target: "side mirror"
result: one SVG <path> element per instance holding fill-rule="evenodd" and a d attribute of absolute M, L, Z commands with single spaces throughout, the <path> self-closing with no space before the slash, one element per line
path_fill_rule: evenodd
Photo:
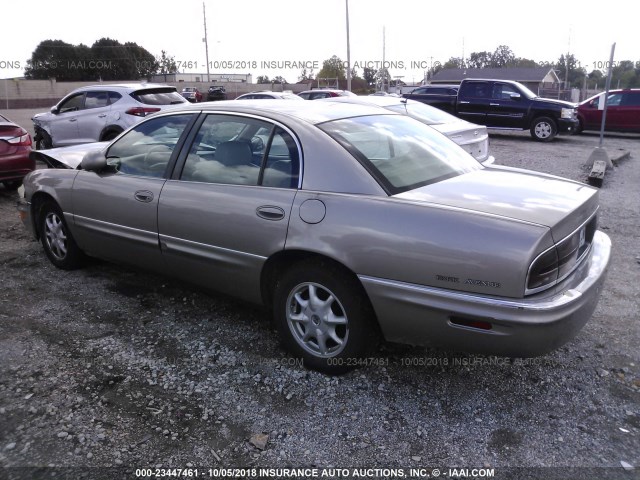
<path fill-rule="evenodd" d="M 84 170 L 89 171 L 99 172 L 103 170 L 107 167 L 107 160 L 104 150 L 94 150 L 87 153 L 83 158 L 80 164 L 80 168 Z"/>
<path fill-rule="evenodd" d="M 51 107 L 50 111 L 52 114 L 56 114 L 56 116 L 59 112 L 58 108 L 56 107 L 58 106 L 55 106 Z"/>
<path fill-rule="evenodd" d="M 511 99 L 514 100 L 519 100 L 521 99 L 521 95 L 518 93 L 511 93 L 510 96 Z"/>

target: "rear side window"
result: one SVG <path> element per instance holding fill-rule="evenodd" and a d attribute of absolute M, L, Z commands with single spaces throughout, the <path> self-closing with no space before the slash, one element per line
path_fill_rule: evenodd
<path fill-rule="evenodd" d="M 109 99 L 109 103 L 112 104 L 113 104 L 122 98 L 122 95 L 119 93 L 114 91 L 110 91 L 109 93 L 108 91 Z"/>
<path fill-rule="evenodd" d="M 297 188 L 299 169 L 299 156 L 297 146 L 291 135 L 281 128 L 261 120 L 223 115 L 210 115 L 202 124 L 187 158 L 181 176 L 181 180 L 209 183 L 240 185 L 260 185 L 279 188 Z"/>
<path fill-rule="evenodd" d="M 130 94 L 134 99 L 141 103 L 148 105 L 165 105 L 180 104 L 188 102 L 174 89 L 169 88 L 158 88 L 154 89 L 145 89 L 136 91 Z"/>
<path fill-rule="evenodd" d="M 460 96 L 470 98 L 489 98 L 490 94 L 489 84 L 486 82 L 468 82 L 463 84 L 460 90 Z"/>
<path fill-rule="evenodd" d="M 624 93 L 621 105 L 624 106 L 640 106 L 640 92 L 633 92 L 629 93 Z"/>
<path fill-rule="evenodd" d="M 108 92 L 104 91 L 99 91 L 95 92 L 87 92 L 85 100 L 85 109 L 98 108 L 108 106 L 109 102 L 109 96 Z"/>

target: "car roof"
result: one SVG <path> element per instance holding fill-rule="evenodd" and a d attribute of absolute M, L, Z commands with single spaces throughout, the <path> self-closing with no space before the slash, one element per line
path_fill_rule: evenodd
<path fill-rule="evenodd" d="M 318 101 L 325 102 L 334 102 L 367 105 L 373 105 L 381 107 L 387 107 L 397 105 L 406 104 L 408 100 L 401 97 L 391 96 L 370 96 L 355 96 L 333 97 L 318 99 Z"/>
<path fill-rule="evenodd" d="M 169 85 L 164 84 L 142 83 L 122 83 L 120 84 L 99 84 L 86 86 L 75 89 L 74 91 L 94 90 L 99 89 L 105 89 L 107 90 L 117 88 L 123 89 L 140 90 L 145 89 L 168 88 L 176 88 Z"/>
<path fill-rule="evenodd" d="M 212 111 L 226 111 L 252 114 L 250 113 L 264 114 L 268 116 L 282 116 L 294 118 L 313 124 L 317 124 L 328 121 L 351 117 L 373 115 L 397 115 L 393 111 L 381 110 L 378 106 L 343 102 L 285 102 L 275 99 L 271 100 L 267 99 L 256 100 L 248 99 L 241 102 L 233 100 L 213 102 L 206 102 L 199 104 L 197 108 L 205 112 Z M 171 108 L 172 113 L 183 110 L 194 110 L 194 105 L 185 105 Z"/>

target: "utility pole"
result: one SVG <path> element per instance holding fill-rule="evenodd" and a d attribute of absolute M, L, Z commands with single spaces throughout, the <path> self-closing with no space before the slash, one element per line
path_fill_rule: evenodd
<path fill-rule="evenodd" d="M 203 9 L 204 31 L 204 36 L 203 41 L 205 44 L 206 59 L 207 81 L 209 83 L 211 82 L 210 77 L 209 59 L 208 46 L 207 28 L 205 3 L 203 0 Z"/>
<path fill-rule="evenodd" d="M 386 45 L 386 26 L 383 26 L 383 40 L 382 61 L 382 66 L 381 70 L 385 68 L 384 67 L 385 65 Z M 381 90 L 386 92 L 385 84 L 386 76 L 382 76 L 382 81 Z"/>
<path fill-rule="evenodd" d="M 347 90 L 351 92 L 351 72 L 350 51 L 350 46 L 349 23 L 349 0 L 346 0 L 346 27 L 347 49 Z"/>
<path fill-rule="evenodd" d="M 568 81 L 569 73 L 569 61 L 571 37 L 571 28 L 569 31 L 568 47 L 567 54 L 565 58 L 565 64 L 566 68 L 565 75 L 565 89 L 569 89 L 569 79 Z"/>

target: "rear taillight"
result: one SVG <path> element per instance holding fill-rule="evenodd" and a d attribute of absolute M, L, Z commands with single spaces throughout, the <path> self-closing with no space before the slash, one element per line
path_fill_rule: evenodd
<path fill-rule="evenodd" d="M 597 226 L 597 218 L 594 214 L 587 222 L 553 247 L 544 252 L 535 259 L 530 268 L 525 293 L 530 294 L 551 286 L 563 280 L 579 265 L 587 253 L 594 237 Z"/>
<path fill-rule="evenodd" d="M 527 290 L 533 290 L 552 284 L 558 279 L 558 257 L 556 248 L 552 248 L 538 257 L 533 263 L 530 269 L 527 285 Z"/>
<path fill-rule="evenodd" d="M 21 136 L 8 139 L 7 140 L 8 143 L 15 146 L 28 146 L 32 145 L 32 141 L 30 136 L 28 133 Z"/>
<path fill-rule="evenodd" d="M 157 112 L 161 110 L 160 108 L 144 107 L 134 107 L 129 109 L 124 113 L 128 114 L 141 117 L 144 117 L 152 113 L 153 113 Z"/>

